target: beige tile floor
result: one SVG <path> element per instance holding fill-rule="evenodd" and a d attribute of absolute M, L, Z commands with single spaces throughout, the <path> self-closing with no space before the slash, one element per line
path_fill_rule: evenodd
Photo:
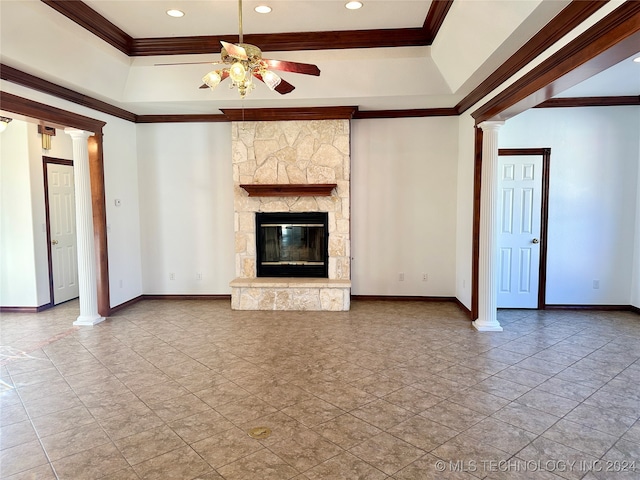
<path fill-rule="evenodd" d="M 479 333 L 472 328 L 459 309 L 452 303 L 353 301 L 351 312 L 331 313 L 287 312 L 232 312 L 228 301 L 146 301 L 127 308 L 98 326 L 73 328 L 79 305 L 75 301 L 38 314 L 2 314 L 0 358 L 1 399 L 0 474 L 3 479 L 179 479 L 226 480 L 473 479 L 640 479 L 640 316 L 630 312 L 554 311 L 500 311 L 503 333 Z M 248 436 L 249 428 L 267 426 L 273 433 L 262 441 Z"/>

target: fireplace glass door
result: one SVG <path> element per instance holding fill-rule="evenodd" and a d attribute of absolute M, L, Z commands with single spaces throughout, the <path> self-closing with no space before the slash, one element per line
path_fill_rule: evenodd
<path fill-rule="evenodd" d="M 257 272 L 259 277 L 272 276 L 285 277 L 289 276 L 302 277 L 327 277 L 328 268 L 327 255 L 327 214 L 323 212 L 313 212 L 309 213 L 256 213 L 257 243 Z"/>

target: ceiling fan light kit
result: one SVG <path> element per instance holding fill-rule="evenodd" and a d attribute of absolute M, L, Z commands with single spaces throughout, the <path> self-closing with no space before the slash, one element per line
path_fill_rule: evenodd
<path fill-rule="evenodd" d="M 321 72 L 316 65 L 285 61 L 263 59 L 261 49 L 254 45 L 243 43 L 242 18 L 242 0 L 239 0 L 239 43 L 235 44 L 222 41 L 221 61 L 213 64 L 225 64 L 223 68 L 209 72 L 202 79 L 204 84 L 201 88 L 214 89 L 229 76 L 231 80 L 230 88 L 237 89 L 242 99 L 256 87 L 253 80 L 255 78 L 265 83 L 270 90 L 274 90 L 281 94 L 287 94 L 294 90 L 294 86 L 280 78 L 273 70 L 286 71 L 296 73 L 319 76 Z"/>

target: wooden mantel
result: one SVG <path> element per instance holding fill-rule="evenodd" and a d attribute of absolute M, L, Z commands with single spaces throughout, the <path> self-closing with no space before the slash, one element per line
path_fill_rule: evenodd
<path fill-rule="evenodd" d="M 247 191 L 250 197 L 255 197 L 260 196 L 267 197 L 308 196 L 330 196 L 332 191 L 338 184 L 332 184 L 241 184 L 240 187 Z"/>

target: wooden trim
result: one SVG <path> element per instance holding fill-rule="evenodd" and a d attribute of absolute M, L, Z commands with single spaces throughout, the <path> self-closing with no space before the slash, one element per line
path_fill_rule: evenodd
<path fill-rule="evenodd" d="M 478 319 L 479 305 L 479 264 L 480 242 L 480 204 L 482 173 L 482 156 L 483 132 L 481 128 L 474 126 L 474 177 L 473 194 L 472 229 L 473 233 L 472 246 L 471 302 L 471 314 L 470 316 L 472 321 Z"/>
<path fill-rule="evenodd" d="M 409 296 L 375 295 L 351 295 L 351 300 L 374 301 L 405 301 L 428 302 L 451 302 L 456 303 L 457 301 L 456 297 L 444 296 L 441 297 L 437 296 Z"/>
<path fill-rule="evenodd" d="M 639 315 L 640 315 L 640 307 L 637 307 L 633 305 L 630 305 L 630 311 L 635 313 Z"/>
<path fill-rule="evenodd" d="M 539 65 L 509 86 L 499 94 L 471 114 L 478 124 L 489 119 L 507 119 L 547 100 L 564 90 L 626 59 L 637 52 L 640 41 L 640 2 L 626 2 Z"/>
<path fill-rule="evenodd" d="M 455 108 L 458 113 L 463 113 L 485 97 L 559 40 L 579 25 L 599 9 L 606 5 L 607 1 L 595 0 L 574 0 L 566 7 L 505 62 L 458 103 Z"/>
<path fill-rule="evenodd" d="M 264 51 L 295 51 L 416 46 L 431 45 L 437 34 L 454 0 L 439 0 L 432 2 L 422 27 L 410 28 L 379 29 L 311 32 L 290 32 L 274 34 L 244 34 L 244 42 L 258 45 Z M 117 49 L 129 56 L 204 54 L 218 53 L 220 49 L 220 40 L 238 42 L 238 34 L 203 36 L 140 38 L 136 40 L 80 0 L 41 0 L 46 4 Z"/>
<path fill-rule="evenodd" d="M 38 313 L 42 311 L 47 310 L 53 306 L 49 304 L 45 304 L 37 307 L 31 307 L 9 306 L 4 306 L 0 307 L 0 312 L 3 313 Z"/>
<path fill-rule="evenodd" d="M 144 294 L 141 296 L 143 300 L 226 300 L 231 301 L 231 294 L 195 295 L 168 294 Z"/>
<path fill-rule="evenodd" d="M 57 125 L 71 127 L 93 132 L 100 131 L 106 123 L 101 121 L 80 115 L 54 107 L 27 99 L 0 90 L 0 103 L 2 110 L 8 111 L 43 121 L 53 123 Z M 5 68 L 0 65 L 0 69 Z"/>
<path fill-rule="evenodd" d="M 455 108 L 430 108 L 428 109 L 418 109 L 396 110 L 377 110 L 363 111 L 357 110 L 352 117 L 355 119 L 368 119 L 391 118 L 402 118 L 425 117 L 456 116 L 459 114 Z"/>
<path fill-rule="evenodd" d="M 637 313 L 640 313 L 640 309 L 631 305 L 599 305 L 569 304 L 551 304 L 546 306 L 546 310 L 573 310 L 596 311 L 629 311 Z"/>
<path fill-rule="evenodd" d="M 456 296 L 453 300 L 456 304 L 465 314 L 469 320 L 473 320 L 472 318 L 472 314 L 471 310 L 466 307 Z"/>
<path fill-rule="evenodd" d="M 140 295 L 136 297 L 135 297 L 116 306 L 110 308 L 110 315 L 113 316 L 113 314 L 117 312 L 133 305 L 139 302 L 144 299 L 144 295 Z"/>
<path fill-rule="evenodd" d="M 49 196 L 48 173 L 47 164 L 53 164 L 73 166 L 73 161 L 45 156 L 42 157 L 43 163 L 44 196 L 45 208 L 45 225 L 47 244 L 48 270 L 48 277 L 50 300 L 48 305 L 52 308 L 55 304 L 54 293 L 54 282 L 51 245 L 51 230 L 50 211 Z"/>
<path fill-rule="evenodd" d="M 0 64 L 0 78 L 7 81 L 60 98 L 125 120 L 135 122 L 136 118 L 135 114 L 75 91 L 29 74 L 4 64 Z M 95 127 L 88 129 L 67 123 L 63 123 L 63 125 L 94 131 Z M 102 126 L 106 123 L 91 119 Z M 6 109 L 3 101 L 3 109 Z"/>
<path fill-rule="evenodd" d="M 333 190 L 338 184 L 332 184 L 239 184 L 247 192 L 249 197 L 288 197 L 311 196 L 330 196 Z"/>
<path fill-rule="evenodd" d="M 525 155 L 542 156 L 541 208 L 540 245 L 539 271 L 537 309 L 546 309 L 546 280 L 547 276 L 548 232 L 549 191 L 551 148 L 511 148 L 509 149 L 499 149 L 498 156 L 514 156 Z"/>
<path fill-rule="evenodd" d="M 189 123 L 198 122 L 202 123 L 223 122 L 229 122 L 228 116 L 221 114 L 171 114 L 169 115 L 137 115 L 135 121 L 137 123 Z"/>
<path fill-rule="evenodd" d="M 429 46 L 431 45 L 435 39 L 453 3 L 453 0 L 438 0 L 436 1 L 432 1 L 423 25 L 423 30 L 426 36 L 425 40 Z"/>
<path fill-rule="evenodd" d="M 41 1 L 87 30 L 122 52 L 129 55 L 132 47 L 133 39 L 125 32 L 81 1 L 75 0 L 41 0 Z"/>
<path fill-rule="evenodd" d="M 588 107 L 611 106 L 636 106 L 640 105 L 640 96 L 600 96 L 596 97 L 584 97 L 562 98 L 551 98 L 532 108 L 547 108 L 570 107 Z"/>
<path fill-rule="evenodd" d="M 357 107 L 351 107 L 336 106 L 332 107 L 315 107 L 309 108 L 305 107 L 283 108 L 240 109 L 220 109 L 228 120 L 237 122 L 248 121 L 273 121 L 296 120 L 304 120 L 351 119 L 357 110 Z"/>
<path fill-rule="evenodd" d="M 27 99 L 0 91 L 0 102 L 3 110 L 52 123 L 56 125 L 72 127 L 95 133 L 88 139 L 89 145 L 89 156 L 94 233 L 97 276 L 97 292 L 99 313 L 106 318 L 109 314 L 109 308 L 108 255 L 106 233 L 106 217 L 103 160 L 103 143 L 102 128 L 105 124 L 104 122 L 43 104 Z"/>
<path fill-rule="evenodd" d="M 106 217 L 106 202 L 105 197 L 104 174 L 103 143 L 102 130 L 87 138 L 88 146 L 91 190 L 96 269 L 98 313 L 104 317 L 108 317 L 110 313 L 110 303 L 107 236 Z"/>
<path fill-rule="evenodd" d="M 344 49 L 419 46 L 429 45 L 427 38 L 422 28 L 402 28 L 400 29 L 383 29 L 313 32 L 292 32 L 273 34 L 244 34 L 244 42 L 256 45 L 264 52 L 298 51 Z M 226 35 L 150 38 L 133 39 L 132 47 L 129 56 L 181 55 L 194 54 L 217 54 L 221 51 L 220 40 L 234 43 L 238 42 L 238 34 Z"/>

